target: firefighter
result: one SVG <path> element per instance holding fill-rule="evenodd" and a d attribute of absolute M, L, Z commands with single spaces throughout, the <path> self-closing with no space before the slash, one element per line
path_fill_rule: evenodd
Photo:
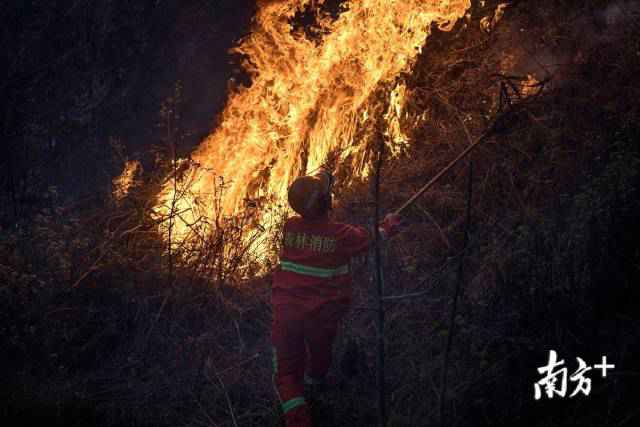
<path fill-rule="evenodd" d="M 290 206 L 299 215 L 288 219 L 284 226 L 280 265 L 273 278 L 272 295 L 273 323 L 272 330 L 274 380 L 287 427 L 302 427 L 311 426 L 310 414 L 304 395 L 304 384 L 321 384 L 325 382 L 332 355 L 332 346 L 339 322 L 346 313 L 350 305 L 352 280 L 349 271 L 350 258 L 366 251 L 372 240 L 366 228 L 330 221 L 332 175 L 324 169 L 316 175 L 297 178 L 289 188 L 288 199 Z M 400 226 L 400 215 L 388 214 L 378 228 L 383 238 L 387 239 L 396 234 Z"/>

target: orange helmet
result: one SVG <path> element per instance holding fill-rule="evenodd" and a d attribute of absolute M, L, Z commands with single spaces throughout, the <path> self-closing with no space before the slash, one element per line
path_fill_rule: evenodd
<path fill-rule="evenodd" d="M 331 206 L 331 189 L 333 182 L 333 177 L 327 170 L 322 170 L 314 176 L 305 176 L 295 179 L 288 191 L 288 201 L 293 210 L 302 216 L 310 218 L 322 216 Z"/>

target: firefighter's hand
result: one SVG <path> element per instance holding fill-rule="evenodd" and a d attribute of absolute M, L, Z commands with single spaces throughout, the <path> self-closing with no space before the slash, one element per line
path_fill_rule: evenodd
<path fill-rule="evenodd" d="M 382 230 L 385 238 L 390 238 L 397 234 L 400 230 L 402 226 L 402 218 L 399 214 L 391 213 L 386 215 L 383 221 L 381 222 L 380 227 Z"/>

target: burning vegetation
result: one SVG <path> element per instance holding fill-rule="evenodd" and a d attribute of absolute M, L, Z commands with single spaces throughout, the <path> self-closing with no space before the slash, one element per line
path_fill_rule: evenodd
<path fill-rule="evenodd" d="M 275 216 L 282 211 L 288 186 L 295 177 L 316 170 L 330 159 L 337 172 L 353 181 L 368 176 L 375 129 L 380 126 L 393 153 L 399 153 L 409 143 L 401 128 L 420 126 L 419 117 L 406 117 L 404 107 L 408 94 L 400 73 L 410 73 L 416 58 L 422 50 L 433 27 L 448 32 L 471 6 L 468 0 L 445 1 L 368 1 L 342 2 L 333 15 L 327 12 L 321 2 L 300 1 L 260 2 L 251 31 L 233 51 L 243 56 L 243 65 L 251 80 L 250 86 L 237 88 L 231 93 L 215 130 L 192 154 L 188 166 L 176 181 L 168 180 L 160 196 L 158 211 L 163 217 L 179 213 L 171 231 L 177 241 L 195 239 L 194 233 L 210 232 L 212 224 L 208 221 L 215 209 L 213 199 L 220 176 L 225 179 L 225 192 L 221 208 L 224 215 L 233 215 L 249 209 L 255 210 L 254 221 L 272 234 L 277 223 Z M 312 26 L 295 26 L 293 21 L 303 12 L 313 15 Z"/>
<path fill-rule="evenodd" d="M 105 41 L 112 21 L 131 32 L 122 45 L 135 49 L 162 33 L 162 23 L 180 19 L 190 24 L 224 11 L 213 5 L 209 16 L 200 2 L 149 2 L 147 27 L 107 1 L 76 16 L 81 6 L 64 15 L 95 23 L 90 44 L 101 78 L 83 90 L 83 105 L 52 106 L 69 118 L 66 127 L 44 120 L 46 111 L 22 118 L 33 104 L 6 104 L 5 134 L 8 142 L 0 227 L 0 265 L 3 365 L 9 374 L 1 395 L 3 416 L 25 425 L 41 415 L 64 425 L 281 425 L 271 383 L 268 293 L 287 211 L 286 190 L 294 178 L 329 164 L 336 176 L 334 217 L 351 223 L 372 224 L 375 209 L 393 212 L 482 134 L 483 142 L 404 211 L 410 227 L 389 244 L 384 255 L 386 327 L 385 331 L 388 426 L 450 425 L 467 426 L 536 425 L 630 426 L 637 424 L 634 357 L 639 352 L 638 315 L 640 172 L 639 130 L 640 8 L 632 1 L 579 1 L 263 0 L 252 6 L 252 21 L 230 52 L 240 64 L 210 133 L 192 136 L 189 109 L 199 85 L 165 83 L 164 101 L 154 105 L 158 138 L 135 150 L 118 142 L 117 123 L 100 132 L 95 127 L 122 105 L 139 106 L 136 92 L 119 91 L 128 83 L 108 80 L 113 67 Z M 368 255 L 352 263 L 356 301 L 334 349 L 334 371 L 345 385 L 315 399 L 311 409 L 317 426 L 376 426 L 374 259 Z M 595 379 L 591 396 L 543 403 L 533 400 L 533 383 L 551 348 L 568 359 L 598 360 L 604 354 L 617 365 L 610 379 Z M 108 146 L 112 173 L 94 186 L 89 199 L 57 187 L 49 168 L 53 134 L 81 138 L 87 151 Z M 37 65 L 15 78 L 33 95 L 41 82 Z M 59 20 L 53 9 L 33 12 L 34 24 Z M 81 156 L 69 168 L 83 185 L 87 161 Z M 44 138 L 42 152 L 19 145 Z M 5 87 L 9 100 L 16 100 L 12 78 Z M 196 41 L 187 37 L 181 46 L 187 53 Z M 142 65 L 153 61 L 141 54 Z"/>

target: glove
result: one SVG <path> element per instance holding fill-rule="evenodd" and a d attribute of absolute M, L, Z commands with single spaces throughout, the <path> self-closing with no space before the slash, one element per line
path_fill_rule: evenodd
<path fill-rule="evenodd" d="M 397 214 L 392 213 L 385 216 L 384 220 L 380 224 L 380 230 L 382 233 L 384 239 L 388 239 L 392 237 L 397 234 L 400 230 L 402 225 L 402 217 Z"/>

